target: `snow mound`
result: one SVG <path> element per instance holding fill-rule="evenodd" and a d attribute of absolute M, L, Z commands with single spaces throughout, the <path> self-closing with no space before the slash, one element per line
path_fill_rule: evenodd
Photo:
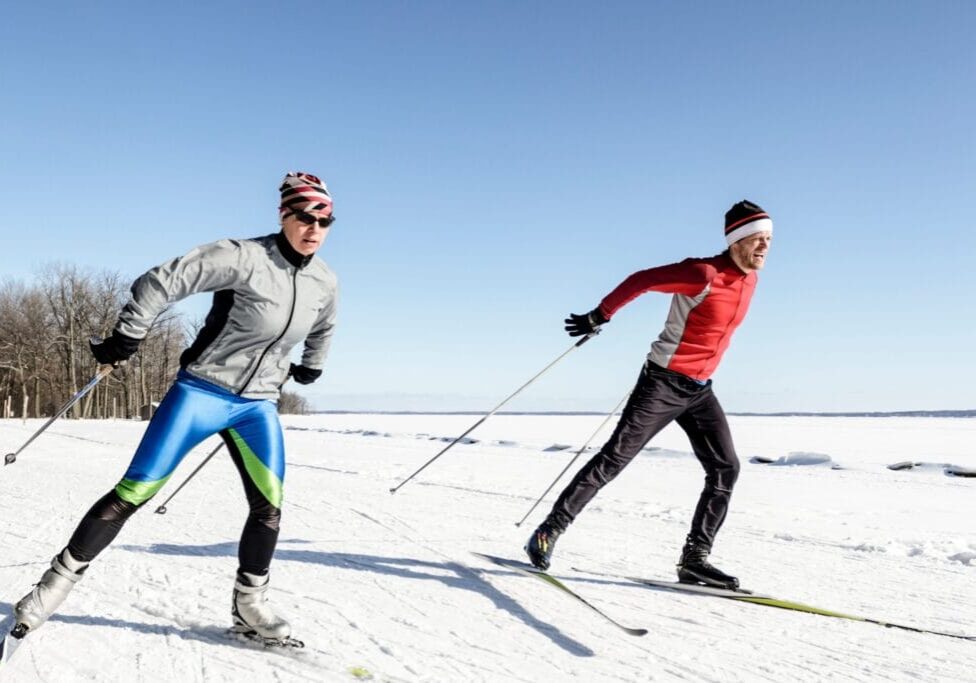
<path fill-rule="evenodd" d="M 878 543 L 864 542 L 839 544 L 841 547 L 855 552 L 873 554 L 885 554 L 893 557 L 922 558 L 932 559 L 941 562 L 957 563 L 967 566 L 976 567 L 976 547 L 955 541 L 906 540 L 894 539 Z"/>
<path fill-rule="evenodd" d="M 754 464 L 766 464 L 776 466 L 800 466 L 823 465 L 829 465 L 834 469 L 840 469 L 840 466 L 833 462 L 831 456 L 822 453 L 794 451 L 777 459 L 768 458 L 763 456 L 755 456 L 749 461 Z"/>
<path fill-rule="evenodd" d="M 456 437 L 442 436 L 428 436 L 427 439 L 431 441 L 435 441 L 447 443 L 455 442 Z M 469 437 L 464 437 L 456 441 L 461 444 L 467 445 L 471 445 L 479 443 L 479 440 Z"/>
<path fill-rule="evenodd" d="M 967 566 L 971 566 L 976 567 L 976 552 L 960 552 L 948 557 L 949 560 L 953 562 L 957 562 Z"/>
<path fill-rule="evenodd" d="M 945 465 L 945 473 L 950 476 L 967 477 L 971 478 L 976 477 L 976 468 L 968 468 L 950 464 Z"/>
<path fill-rule="evenodd" d="M 964 477 L 969 478 L 976 478 L 976 468 L 965 467 L 949 463 L 943 463 L 916 461 L 901 461 L 887 466 L 888 469 L 896 471 L 916 470 L 934 472 L 940 472 L 948 476 Z"/>

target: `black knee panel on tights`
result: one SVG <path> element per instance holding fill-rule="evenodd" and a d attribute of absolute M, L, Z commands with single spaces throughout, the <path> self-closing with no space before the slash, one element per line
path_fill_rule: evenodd
<path fill-rule="evenodd" d="M 113 490 L 96 502 L 86 514 L 70 539 L 68 548 L 74 558 L 88 563 L 111 543 L 131 515 L 140 507 L 122 499 Z"/>
<path fill-rule="evenodd" d="M 278 531 L 280 526 L 281 510 L 275 507 L 268 501 L 262 500 L 261 502 L 251 501 L 251 508 L 249 516 L 249 520 L 253 520 L 267 527 L 272 530 Z"/>

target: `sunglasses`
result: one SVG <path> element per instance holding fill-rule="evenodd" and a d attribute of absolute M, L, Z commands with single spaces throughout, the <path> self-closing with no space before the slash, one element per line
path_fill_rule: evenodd
<path fill-rule="evenodd" d="M 335 220 L 334 214 L 327 217 L 321 217 L 317 218 L 310 214 L 299 210 L 292 211 L 292 215 L 301 223 L 305 225 L 312 225 L 317 223 L 320 228 L 328 228 Z"/>

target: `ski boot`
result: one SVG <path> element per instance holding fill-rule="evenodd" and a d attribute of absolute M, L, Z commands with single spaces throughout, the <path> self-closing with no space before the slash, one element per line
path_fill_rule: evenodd
<path fill-rule="evenodd" d="M 680 583 L 699 584 L 733 590 L 737 590 L 739 586 L 738 579 L 723 572 L 709 563 L 707 559 L 711 548 L 706 544 L 689 540 L 684 546 L 677 567 L 677 574 Z"/>
<path fill-rule="evenodd" d="M 563 531 L 547 520 L 542 523 L 533 533 L 528 540 L 524 548 L 532 565 L 544 571 L 549 568 L 551 557 L 556 541 Z"/>
<path fill-rule="evenodd" d="M 275 614 L 268 602 L 267 593 L 269 586 L 269 575 L 261 576 L 245 572 L 238 572 L 233 591 L 232 614 L 234 623 L 232 631 L 249 639 L 261 642 L 268 646 L 279 645 L 301 647 L 300 642 L 290 637 L 291 629 L 289 623 L 281 617 Z"/>
<path fill-rule="evenodd" d="M 16 604 L 14 611 L 16 625 L 14 631 L 15 635 L 19 632 L 21 636 L 43 624 L 61 604 L 75 585 L 81 578 L 89 563 L 80 561 L 74 558 L 66 547 L 62 552 L 55 556 L 51 562 L 51 568 L 45 571 L 40 580 L 31 591 Z"/>

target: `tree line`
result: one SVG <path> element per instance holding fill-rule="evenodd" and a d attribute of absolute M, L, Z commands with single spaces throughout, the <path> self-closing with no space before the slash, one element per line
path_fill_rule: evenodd
<path fill-rule="evenodd" d="M 91 336 L 108 337 L 115 323 L 119 311 L 127 300 L 130 281 L 117 272 L 85 270 L 73 265 L 53 264 L 43 268 L 31 282 L 8 280 L 0 283 L 0 417 L 49 417 L 94 376 L 98 366 L 88 347 Z M 190 324 L 176 311 L 166 310 L 155 322 L 134 356 L 104 379 L 67 413 L 70 418 L 134 418 L 143 416 L 147 407 L 161 399 L 173 381 L 179 368 L 179 356 L 199 326 Z M 281 412 L 308 412 L 308 404 L 304 397 L 286 391 L 278 405 Z"/>

